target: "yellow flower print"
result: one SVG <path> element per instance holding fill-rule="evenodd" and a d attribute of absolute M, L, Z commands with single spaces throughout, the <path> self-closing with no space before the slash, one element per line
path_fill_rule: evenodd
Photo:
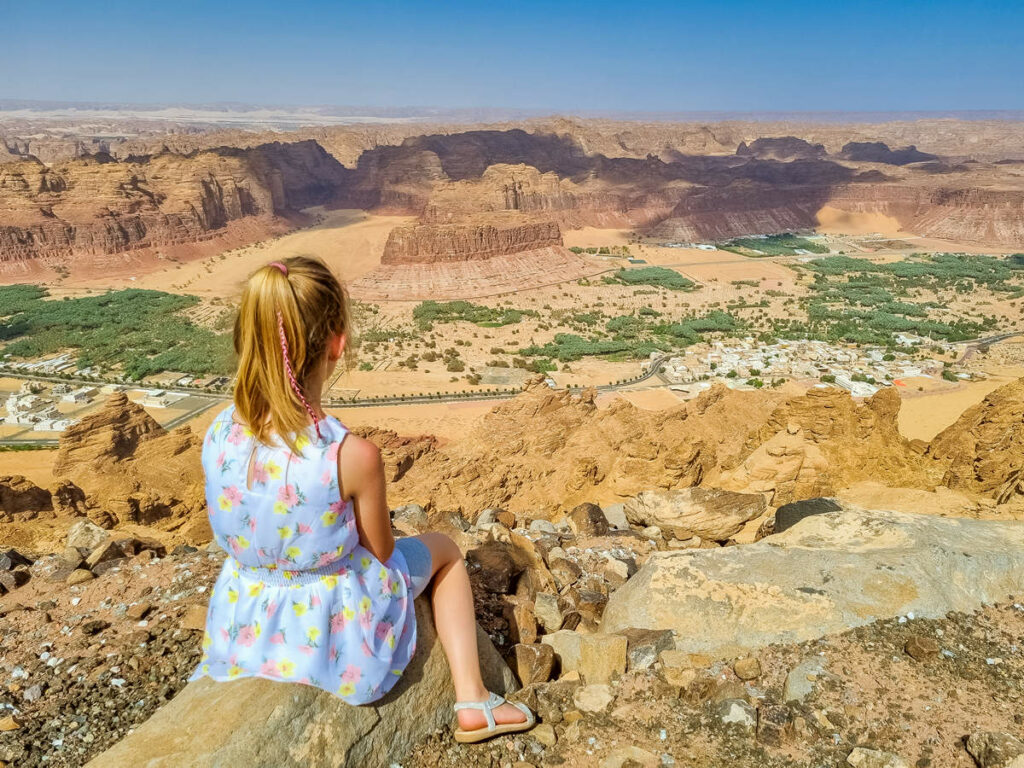
<path fill-rule="evenodd" d="M 318 639 L 321 633 L 319 628 L 315 627 L 310 627 L 307 631 L 307 637 L 310 643 L 315 643 Z"/>
<path fill-rule="evenodd" d="M 321 515 L 321 519 L 324 526 L 327 527 L 331 526 L 335 524 L 338 516 L 337 513 L 330 510 L 328 510 Z"/>
<path fill-rule="evenodd" d="M 292 606 L 294 612 L 297 617 L 300 617 L 306 614 L 307 610 L 307 604 L 300 602 L 295 602 Z"/>
<path fill-rule="evenodd" d="M 237 590 L 233 588 L 228 588 L 228 603 L 236 603 L 238 598 L 238 594 Z"/>
<path fill-rule="evenodd" d="M 379 578 L 383 581 L 389 578 L 389 573 L 386 568 L 382 567 L 380 571 Z"/>
<path fill-rule="evenodd" d="M 261 625 L 258 621 L 253 624 L 253 629 L 255 637 L 259 637 L 261 633 Z"/>
<path fill-rule="evenodd" d="M 267 461 L 264 466 L 264 468 L 269 476 L 274 479 L 280 479 L 282 470 L 280 465 L 273 461 Z"/>
<path fill-rule="evenodd" d="M 229 678 L 236 678 L 242 673 L 243 669 L 236 665 L 234 665 L 229 668 L 227 673 Z"/>
<path fill-rule="evenodd" d="M 360 600 L 359 607 L 360 613 L 364 614 L 368 613 L 371 609 L 372 603 L 369 597 L 365 596 Z"/>
<path fill-rule="evenodd" d="M 239 535 L 236 539 L 237 546 L 241 549 L 248 549 L 251 543 L 243 536 Z"/>
<path fill-rule="evenodd" d="M 352 696 L 355 692 L 355 685 L 350 682 L 345 682 L 340 685 L 338 691 L 338 696 Z"/>
<path fill-rule="evenodd" d="M 223 511 L 230 511 L 232 508 L 232 504 L 231 500 L 227 498 L 223 493 L 218 498 L 218 502 L 219 508 Z"/>
<path fill-rule="evenodd" d="M 290 538 L 294 535 L 293 529 L 289 526 L 278 527 L 279 536 L 282 540 Z"/>
<path fill-rule="evenodd" d="M 291 677 L 295 671 L 295 663 L 289 660 L 279 662 L 278 668 L 282 677 L 287 678 Z"/>
<path fill-rule="evenodd" d="M 209 668 L 209 664 L 203 664 L 202 666 L 202 670 L 203 674 L 209 674 L 210 670 Z"/>
<path fill-rule="evenodd" d="M 389 632 L 386 638 L 386 642 L 389 648 L 393 650 L 396 645 L 396 641 L 393 633 Z"/>
<path fill-rule="evenodd" d="M 279 514 L 284 515 L 289 513 L 288 507 L 281 501 L 276 501 L 273 506 L 273 510 L 275 514 Z"/>
<path fill-rule="evenodd" d="M 243 433 L 246 438 L 250 438 L 254 437 L 254 433 L 247 427 L 243 427 Z"/>
<path fill-rule="evenodd" d="M 346 620 L 350 620 L 354 618 L 355 614 L 353 610 L 347 607 L 343 608 L 343 614 Z"/>
<path fill-rule="evenodd" d="M 299 434 L 295 441 L 295 445 L 298 452 L 301 452 L 306 446 L 310 445 L 310 441 L 308 437 L 303 434 Z"/>
<path fill-rule="evenodd" d="M 202 643 L 202 647 L 205 651 L 205 649 L 209 649 L 212 645 L 212 639 L 207 632 L 204 631 L 204 635 Z"/>
<path fill-rule="evenodd" d="M 362 557 L 360 563 L 361 561 L 361 569 L 364 571 L 370 567 L 371 562 L 370 558 L 366 557 Z"/>
<path fill-rule="evenodd" d="M 259 595 L 262 591 L 265 585 L 262 581 L 252 585 L 248 589 L 248 597 L 255 597 Z"/>
<path fill-rule="evenodd" d="M 286 557 L 293 560 L 301 556 L 302 555 L 302 551 L 299 547 L 295 546 L 289 546 L 285 551 Z"/>
<path fill-rule="evenodd" d="M 325 584 L 326 587 L 330 589 L 334 589 L 338 582 L 338 576 L 331 574 L 333 575 L 329 575 L 321 577 L 321 581 Z"/>

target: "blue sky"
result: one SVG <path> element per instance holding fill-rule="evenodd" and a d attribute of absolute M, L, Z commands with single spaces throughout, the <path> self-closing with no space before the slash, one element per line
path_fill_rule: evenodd
<path fill-rule="evenodd" d="M 1024 1 L 855 2 L 722 0 L 713 2 L 535 2 L 531 0 L 464 2 L 313 2 L 208 0 L 79 2 L 0 0 L 0 98 L 148 102 L 239 102 L 392 106 L 505 107 L 561 111 L 584 110 L 911 110 L 1024 109 Z"/>

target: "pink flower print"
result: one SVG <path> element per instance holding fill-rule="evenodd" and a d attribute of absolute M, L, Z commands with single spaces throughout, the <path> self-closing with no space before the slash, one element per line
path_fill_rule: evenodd
<path fill-rule="evenodd" d="M 254 628 L 248 624 L 241 627 L 236 639 L 239 645 L 246 647 L 251 647 L 256 639 Z"/>
<path fill-rule="evenodd" d="M 299 646 L 298 649 L 299 651 L 308 656 L 313 655 L 314 649 L 310 646 L 305 644 Z"/>
<path fill-rule="evenodd" d="M 267 660 L 260 666 L 260 673 L 264 675 L 275 677 L 279 677 L 280 675 L 276 661 L 272 660 Z"/>
<path fill-rule="evenodd" d="M 359 621 L 360 625 L 364 630 L 368 630 L 372 626 L 373 620 L 372 614 L 368 613 L 360 614 Z"/>
<path fill-rule="evenodd" d="M 380 621 L 376 627 L 375 631 L 375 635 L 378 640 L 383 640 L 386 638 L 392 627 L 392 623 L 388 621 Z"/>
<path fill-rule="evenodd" d="M 320 555 L 316 562 L 317 567 L 325 566 L 331 563 L 336 557 L 331 553 L 327 552 Z"/>
<path fill-rule="evenodd" d="M 223 496 L 233 505 L 240 503 L 242 500 L 242 491 L 236 486 L 230 486 L 223 489 Z"/>
<path fill-rule="evenodd" d="M 318 594 L 313 594 L 310 601 L 311 607 L 319 607 L 321 604 L 321 599 Z"/>
<path fill-rule="evenodd" d="M 298 498 L 294 484 L 288 484 L 281 487 L 278 492 L 278 501 L 284 503 L 287 507 L 291 507 L 297 504 L 299 499 Z"/>
<path fill-rule="evenodd" d="M 336 646 L 332 645 L 329 650 L 329 659 L 333 662 L 338 660 L 339 654 L 338 650 Z"/>
<path fill-rule="evenodd" d="M 285 639 L 283 631 L 279 631 L 270 636 L 269 640 L 271 644 L 281 645 L 285 643 Z"/>
<path fill-rule="evenodd" d="M 229 633 L 226 628 L 221 627 L 219 631 L 221 638 L 227 643 L 230 639 Z"/>
<path fill-rule="evenodd" d="M 339 500 L 332 503 L 329 508 L 331 512 L 333 512 L 337 515 L 341 515 L 345 507 L 345 502 Z"/>
<path fill-rule="evenodd" d="M 324 486 L 330 486 L 332 473 L 330 469 L 323 471 L 320 482 Z"/>
<path fill-rule="evenodd" d="M 257 522 L 255 517 L 251 517 L 249 521 L 249 527 L 251 532 L 256 532 Z"/>
<path fill-rule="evenodd" d="M 266 484 L 269 480 L 269 474 L 265 464 L 257 461 L 253 463 L 252 472 L 253 483 Z"/>
<path fill-rule="evenodd" d="M 340 679 L 344 682 L 358 683 L 361 679 L 362 672 L 361 668 L 353 664 L 348 664 Z"/>
<path fill-rule="evenodd" d="M 312 533 L 312 527 L 305 523 L 298 523 L 298 534 L 305 534 Z"/>
<path fill-rule="evenodd" d="M 218 456 L 216 460 L 216 467 L 219 469 L 223 467 L 225 460 L 226 456 L 226 452 L 222 451 Z"/>
<path fill-rule="evenodd" d="M 364 640 L 361 645 L 361 649 L 364 655 L 371 658 L 374 654 L 368 643 Z"/>
<path fill-rule="evenodd" d="M 308 685 L 310 685 L 310 679 L 307 677 L 302 677 L 298 682 L 298 683 Z"/>
<path fill-rule="evenodd" d="M 328 447 L 326 454 L 327 460 L 336 463 L 337 461 L 341 443 L 339 442 L 332 442 Z"/>
<path fill-rule="evenodd" d="M 233 423 L 231 427 L 227 438 L 228 442 L 234 445 L 240 445 L 245 439 L 244 429 L 241 424 Z"/>
<path fill-rule="evenodd" d="M 270 601 L 267 605 L 266 610 L 266 618 L 272 618 L 276 613 L 278 608 L 278 604 L 274 601 Z"/>
<path fill-rule="evenodd" d="M 238 661 L 238 659 L 237 654 L 233 654 L 229 657 L 228 661 L 231 666 L 236 666 Z"/>
<path fill-rule="evenodd" d="M 340 610 L 339 612 L 332 614 L 330 618 L 330 631 L 332 634 L 342 632 L 346 626 L 347 620 L 343 613 Z"/>

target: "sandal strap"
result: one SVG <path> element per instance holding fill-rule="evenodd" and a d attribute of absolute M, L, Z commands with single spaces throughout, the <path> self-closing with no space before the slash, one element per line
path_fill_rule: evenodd
<path fill-rule="evenodd" d="M 493 715 L 493 709 L 498 707 L 507 702 L 503 697 L 496 693 L 490 691 L 488 700 L 476 702 L 457 702 L 453 705 L 453 709 L 457 712 L 463 710 L 471 709 L 483 711 L 487 722 L 487 731 L 494 731 L 496 727 L 496 722 Z"/>

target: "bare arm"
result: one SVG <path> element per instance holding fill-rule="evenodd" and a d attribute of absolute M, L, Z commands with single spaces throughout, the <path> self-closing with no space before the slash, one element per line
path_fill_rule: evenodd
<path fill-rule="evenodd" d="M 338 454 L 338 475 L 343 497 L 352 499 L 360 544 L 382 562 L 389 560 L 394 548 L 394 538 L 391 527 L 389 508 L 387 503 L 383 465 L 379 450 L 373 443 L 349 433 Z"/>

